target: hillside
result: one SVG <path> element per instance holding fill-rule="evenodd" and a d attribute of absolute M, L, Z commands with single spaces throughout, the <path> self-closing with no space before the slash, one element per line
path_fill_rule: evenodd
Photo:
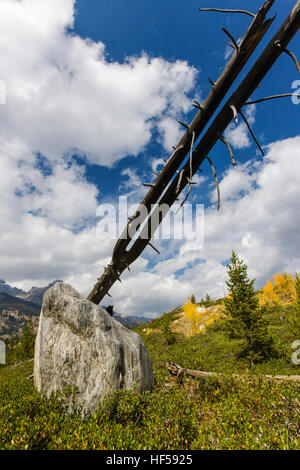
<path fill-rule="evenodd" d="M 0 280 L 0 339 L 7 339 L 14 335 L 19 335 L 28 321 L 32 319 L 35 330 L 38 325 L 38 318 L 40 313 L 43 297 L 46 291 L 50 288 L 57 282 L 64 282 L 58 280 L 51 282 L 47 286 L 39 288 L 37 287 L 33 287 L 27 292 L 11 286 L 3 280 Z M 114 318 L 121 323 L 130 328 L 138 326 L 140 322 L 144 323 L 150 319 L 144 317 L 132 316 L 126 316 L 115 313 Z"/>
<path fill-rule="evenodd" d="M 222 372 L 230 374 L 235 373 L 267 374 L 276 375 L 295 375 L 300 374 L 300 366 L 294 365 L 291 360 L 292 352 L 291 344 L 299 337 L 289 328 L 288 320 L 294 309 L 294 305 L 281 305 L 267 308 L 266 317 L 270 332 L 274 338 L 279 357 L 265 362 L 250 365 L 247 360 L 239 357 L 242 347 L 242 340 L 229 339 L 224 326 L 224 320 L 217 321 L 208 326 L 205 333 L 189 337 L 181 333 L 176 332 L 178 319 L 182 318 L 182 309 L 177 309 L 172 312 L 164 314 L 159 318 L 153 320 L 145 326 L 141 325 L 134 330 L 141 336 L 155 366 L 164 368 L 166 362 L 174 362 L 184 367 L 199 370 L 217 372 Z"/>
<path fill-rule="evenodd" d="M 132 316 L 125 316 L 117 314 L 113 316 L 114 319 L 118 321 L 124 325 L 128 328 L 132 328 L 137 327 L 140 323 L 143 324 L 147 323 L 148 322 L 152 320 L 146 317 Z"/>
<path fill-rule="evenodd" d="M 27 294 L 26 293 L 26 292 L 21 289 L 19 289 L 15 287 L 13 287 L 6 283 L 6 281 L 2 279 L 0 279 L 0 293 L 4 293 L 17 297 L 19 296 L 22 297 Z"/>
<path fill-rule="evenodd" d="M 26 324 L 29 320 L 33 320 L 34 325 L 37 326 L 38 319 L 40 312 L 40 306 L 32 302 L 25 301 L 16 297 L 0 292 L 0 338 L 4 339 L 16 334 L 20 333 Z"/>
<path fill-rule="evenodd" d="M 300 374 L 300 368 L 291 362 L 291 343 L 295 339 L 286 322 L 293 306 L 270 307 L 266 314 L 280 354 L 278 358 L 250 366 L 246 361 L 239 357 L 241 342 L 227 338 L 222 320 L 208 326 L 206 333 L 190 337 L 172 331 L 171 326 L 180 317 L 180 310 L 176 310 L 152 321 L 135 329 L 142 337 L 152 360 L 155 373 L 155 387 L 153 392 L 140 394 L 121 390 L 106 399 L 96 414 L 82 421 L 79 415 L 65 415 L 63 408 L 63 400 L 58 400 L 54 397 L 49 401 L 36 393 L 31 377 L 33 364 L 29 362 L 15 368 L 0 368 L 0 449 L 107 449 L 116 450 L 145 449 L 184 450 L 207 449 L 300 449 L 299 415 L 300 411 L 300 386 L 285 382 L 280 384 L 265 381 L 262 374 L 282 374 L 291 375 Z M 169 384 L 169 375 L 164 362 L 174 362 L 193 369 L 225 373 L 224 377 L 210 379 L 206 382 L 185 378 L 182 383 Z M 233 377 L 234 373 L 241 374 L 241 377 Z"/>

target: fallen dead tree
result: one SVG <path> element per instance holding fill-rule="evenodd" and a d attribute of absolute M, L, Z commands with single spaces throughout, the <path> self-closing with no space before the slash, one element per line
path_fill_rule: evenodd
<path fill-rule="evenodd" d="M 290 42 L 300 28 L 300 0 L 296 2 L 295 6 L 240 85 L 217 115 L 204 135 L 202 133 L 235 81 L 273 22 L 274 18 L 266 19 L 267 14 L 275 0 L 267 0 L 256 15 L 242 10 L 223 10 L 224 13 L 237 13 L 246 14 L 254 19 L 239 45 L 229 31 L 223 28 L 224 33 L 230 38 L 233 54 L 227 65 L 217 81 L 209 80 L 212 86 L 210 94 L 202 104 L 195 101 L 194 105 L 198 112 L 191 124 L 180 123 L 184 129 L 184 134 L 176 146 L 172 155 L 165 161 L 165 165 L 153 183 L 143 183 L 149 190 L 135 214 L 129 219 L 125 229 L 116 243 L 110 264 L 104 268 L 104 272 L 98 279 L 88 297 L 91 302 L 99 304 L 106 295 L 110 296 L 109 291 L 117 280 L 121 282 L 121 274 L 136 260 L 148 246 L 155 250 L 159 254 L 158 250 L 151 242 L 155 232 L 172 206 L 177 200 L 187 186 L 187 192 L 181 205 L 185 203 L 195 182 L 193 178 L 197 171 L 202 171 L 201 166 L 205 160 L 210 164 L 216 183 L 218 192 L 218 209 L 220 205 L 220 192 L 218 180 L 212 159 L 209 154 L 219 140 L 226 146 L 233 165 L 236 164 L 232 150 L 224 135 L 226 129 L 233 119 L 237 122 L 239 114 L 247 126 L 250 134 L 262 153 L 264 153 L 243 112 L 244 107 L 252 104 L 290 96 L 288 93 L 266 97 L 253 101 L 249 100 L 264 78 L 282 54 L 288 54 L 293 61 L 299 73 L 300 68 L 297 58 L 287 47 Z"/>
<path fill-rule="evenodd" d="M 205 382 L 214 377 L 225 377 L 225 374 L 220 373 L 208 372 L 193 370 L 184 368 L 176 364 L 171 362 L 166 364 L 166 366 L 171 375 L 171 380 L 174 383 L 181 384 L 184 376 L 196 378 L 201 380 Z M 278 383 L 287 382 L 291 382 L 300 385 L 300 376 L 298 375 L 289 376 L 279 375 L 274 376 L 270 375 L 264 375 L 263 378 L 268 381 L 274 381 Z M 246 379 L 250 377 L 246 375 L 232 374 L 233 378 L 234 377 Z M 167 381 L 168 384 L 170 381 Z"/>

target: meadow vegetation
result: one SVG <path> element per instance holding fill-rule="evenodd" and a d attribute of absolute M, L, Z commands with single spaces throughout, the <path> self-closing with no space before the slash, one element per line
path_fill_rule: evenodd
<path fill-rule="evenodd" d="M 246 338 L 228 334 L 228 312 L 206 325 L 205 330 L 192 335 L 183 335 L 173 330 L 173 323 L 185 314 L 184 308 L 178 308 L 157 318 L 147 325 L 140 324 L 136 329 L 143 339 L 153 364 L 155 375 L 155 386 L 153 391 L 140 394 L 130 391 L 121 390 L 107 397 L 94 415 L 83 418 L 79 411 L 70 415 L 65 412 L 63 395 L 52 396 L 49 401 L 35 391 L 32 378 L 32 362 L 26 362 L 17 367 L 9 365 L 0 369 L 0 449 L 137 449 L 191 450 L 202 449 L 300 449 L 300 386 L 289 382 L 277 383 L 265 380 L 264 374 L 300 375 L 300 366 L 292 363 L 291 358 L 293 341 L 300 339 L 294 326 L 299 314 L 298 294 L 287 302 L 264 302 L 259 318 L 268 329 L 276 353 L 250 360 L 245 351 Z M 168 375 L 165 362 L 174 362 L 185 368 L 222 373 L 217 377 L 211 378 L 205 383 L 197 379 L 184 378 L 182 383 L 166 389 L 165 380 Z M 28 349 L 32 348 L 28 332 L 11 349 L 12 358 L 14 347 L 19 351 L 12 361 L 19 362 L 22 349 L 25 358 L 31 354 Z M 220 305 L 223 313 L 226 309 L 225 302 L 206 299 L 208 308 Z M 204 304 L 192 303 L 198 308 Z"/>

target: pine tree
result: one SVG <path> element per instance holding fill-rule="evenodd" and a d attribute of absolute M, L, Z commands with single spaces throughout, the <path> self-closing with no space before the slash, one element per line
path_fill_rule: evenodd
<path fill-rule="evenodd" d="M 14 354 L 16 362 L 33 358 L 34 354 L 35 338 L 34 327 L 32 321 L 29 320 L 25 326 L 17 344 L 14 350 Z"/>
<path fill-rule="evenodd" d="M 192 304 L 196 304 L 196 299 L 194 295 L 192 295 L 191 298 L 191 302 Z"/>
<path fill-rule="evenodd" d="M 254 285 L 255 280 L 248 279 L 247 267 L 233 251 L 231 260 L 231 264 L 228 264 L 228 271 L 229 279 L 226 283 L 229 289 L 229 296 L 224 300 L 225 304 L 225 312 L 228 317 L 226 324 L 227 330 L 231 338 L 235 338 L 244 340 L 244 347 L 242 355 L 246 357 L 253 362 L 258 362 L 267 358 L 276 356 L 273 340 L 268 331 L 268 327 L 264 317 L 265 307 L 259 308 L 259 300 L 255 294 Z"/>

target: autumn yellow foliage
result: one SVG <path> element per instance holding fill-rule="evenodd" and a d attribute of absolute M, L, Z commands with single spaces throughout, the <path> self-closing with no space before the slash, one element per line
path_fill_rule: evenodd
<path fill-rule="evenodd" d="M 200 334 L 205 332 L 207 327 L 211 324 L 226 317 L 218 307 L 210 307 L 206 309 L 198 307 L 194 304 L 188 298 L 188 302 L 183 307 L 184 316 L 187 326 L 187 336 L 192 336 Z"/>
<path fill-rule="evenodd" d="M 273 276 L 273 281 L 268 280 L 266 284 L 262 290 L 259 294 L 259 300 L 261 305 L 284 305 L 289 304 L 295 302 L 297 297 L 295 283 L 293 277 L 289 274 L 283 272 L 282 274 L 278 273 Z"/>

